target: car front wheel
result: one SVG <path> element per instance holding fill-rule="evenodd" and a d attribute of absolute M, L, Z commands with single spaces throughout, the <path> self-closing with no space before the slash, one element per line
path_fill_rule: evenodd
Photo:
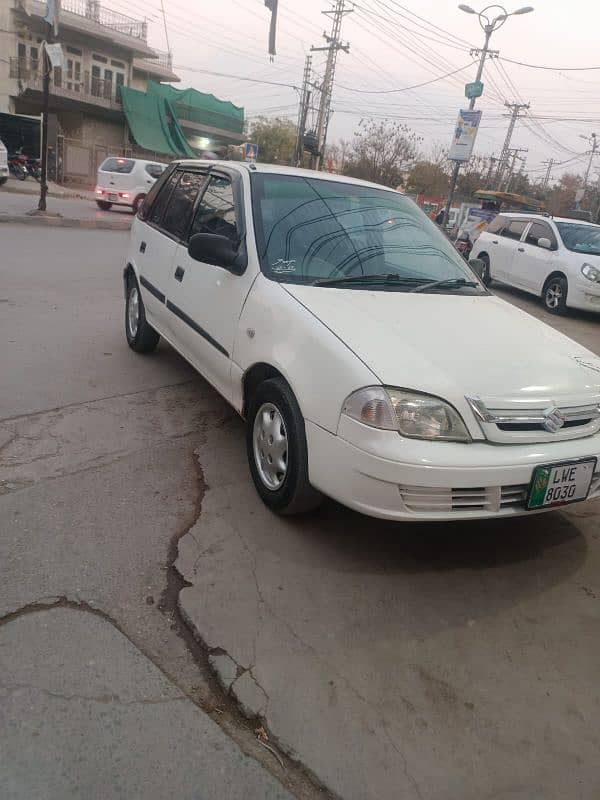
<path fill-rule="evenodd" d="M 318 506 L 322 498 L 321 494 L 310 485 L 308 478 L 308 456 L 304 420 L 295 397 L 287 383 L 282 378 L 273 378 L 265 381 L 259 385 L 250 400 L 247 417 L 247 455 L 254 484 L 263 502 L 272 510 L 282 514 L 293 514 L 305 512 Z"/>
<path fill-rule="evenodd" d="M 566 279 L 560 276 L 550 278 L 546 283 L 543 292 L 544 303 L 547 310 L 554 314 L 565 314 L 567 307 L 566 303 L 568 291 L 568 284 Z"/>
<path fill-rule="evenodd" d="M 134 351 L 141 353 L 148 353 L 153 351 L 159 342 L 160 336 L 148 323 L 146 319 L 145 310 L 137 282 L 134 277 L 130 275 L 127 285 L 125 316 L 125 325 L 127 342 Z"/>

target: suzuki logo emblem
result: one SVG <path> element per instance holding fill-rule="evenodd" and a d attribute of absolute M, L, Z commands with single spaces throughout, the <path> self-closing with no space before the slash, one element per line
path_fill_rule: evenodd
<path fill-rule="evenodd" d="M 563 427 L 566 421 L 566 419 L 558 408 L 554 407 L 547 409 L 544 413 L 544 418 L 543 426 L 549 433 L 555 433 Z"/>

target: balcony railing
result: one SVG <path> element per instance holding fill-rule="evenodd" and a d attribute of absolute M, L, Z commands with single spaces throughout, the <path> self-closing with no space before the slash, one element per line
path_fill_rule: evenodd
<path fill-rule="evenodd" d="M 134 19 L 102 6 L 99 0 L 62 0 L 61 9 L 68 12 L 87 18 L 101 25 L 131 37 L 147 41 L 147 22 Z"/>
<path fill-rule="evenodd" d="M 74 75 L 56 68 L 51 74 L 50 85 L 50 95 L 61 97 L 99 106 L 113 110 L 120 109 L 119 84 L 92 75 L 86 70 L 80 75 Z M 28 90 L 43 91 L 43 79 L 40 61 L 24 58 L 9 58 L 9 77 L 18 80 L 20 94 Z"/>

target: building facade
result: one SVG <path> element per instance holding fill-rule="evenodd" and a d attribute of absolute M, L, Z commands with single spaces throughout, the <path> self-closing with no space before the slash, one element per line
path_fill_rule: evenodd
<path fill-rule="evenodd" d="M 51 72 L 49 103 L 49 144 L 57 180 L 85 184 L 93 183 L 98 164 L 109 154 L 136 155 L 167 161 L 172 154 L 149 153 L 132 140 L 121 102 L 120 87 L 130 87 L 144 91 L 149 82 L 179 82 L 178 76 L 173 72 L 170 55 L 160 53 L 147 45 L 147 24 L 103 7 L 98 0 L 62 0 L 57 41 L 62 45 L 65 67 Z M 3 114 L 39 116 L 42 110 L 43 94 L 42 44 L 47 28 L 43 18 L 47 4 L 34 0 L 0 0 L 0 110 Z"/>

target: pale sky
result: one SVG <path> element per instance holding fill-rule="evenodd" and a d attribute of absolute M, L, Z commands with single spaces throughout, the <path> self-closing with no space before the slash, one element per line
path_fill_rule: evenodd
<path fill-rule="evenodd" d="M 416 90 L 380 95 L 351 91 L 400 88 L 429 80 L 471 63 L 468 45 L 481 46 L 484 38 L 476 17 L 459 11 L 457 3 L 444 0 L 358 0 L 355 11 L 343 19 L 342 38 L 350 43 L 350 54 L 339 53 L 329 141 L 351 137 L 361 118 L 376 114 L 400 119 L 424 137 L 424 152 L 437 142 L 448 145 L 458 109 L 466 106 L 464 83 L 475 79 L 476 65 L 440 82 Z M 291 87 L 272 86 L 207 75 L 192 70 L 208 70 L 300 86 L 305 56 L 311 45 L 323 46 L 322 32 L 330 27 L 330 20 L 320 12 L 332 6 L 328 0 L 279 0 L 278 54 L 272 64 L 266 51 L 270 13 L 261 0 L 164 0 L 170 44 L 181 87 L 192 86 L 245 107 L 247 118 L 259 114 L 297 117 L 298 93 Z M 503 100 L 531 102 L 531 116 L 540 118 L 518 123 L 511 146 L 528 148 L 526 169 L 533 177 L 545 170 L 541 162 L 550 157 L 566 163 L 554 169 L 554 178 L 566 170 L 584 171 L 588 159 L 582 155 L 590 146 L 578 136 L 600 131 L 600 70 L 575 72 L 538 70 L 505 62 L 488 64 L 484 74 L 485 92 L 476 104 L 484 113 L 475 152 L 499 155 L 507 125 Z M 530 0 L 536 11 L 511 18 L 493 35 L 490 46 L 505 58 L 554 67 L 599 66 L 600 4 L 591 0 Z M 106 0 L 106 6 L 137 17 L 149 16 L 149 44 L 165 51 L 166 45 L 159 0 Z M 316 73 L 322 75 L 324 53 L 313 54 Z M 509 12 L 527 3 L 515 2 L 505 6 Z M 442 29 L 443 33 L 424 23 L 414 13 Z M 591 173 L 600 168 L 600 153 Z"/>

